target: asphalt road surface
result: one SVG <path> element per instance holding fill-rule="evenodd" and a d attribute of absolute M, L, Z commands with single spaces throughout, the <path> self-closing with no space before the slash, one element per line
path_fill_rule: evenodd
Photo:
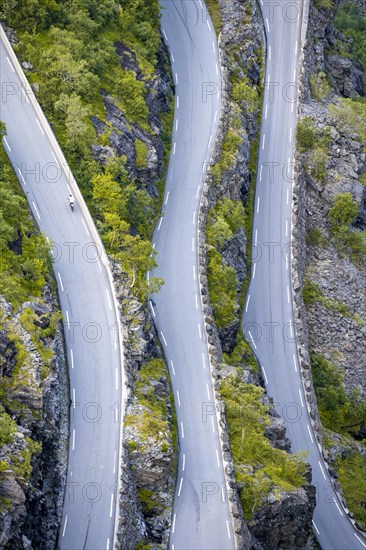
<path fill-rule="evenodd" d="M 304 395 L 294 328 L 290 254 L 293 162 L 296 125 L 296 87 L 299 65 L 301 14 L 302 2 L 264 2 L 260 0 L 267 39 L 266 81 L 259 152 L 258 172 L 253 231 L 253 261 L 250 286 L 245 304 L 243 319 L 243 330 L 260 363 L 268 394 L 273 397 L 278 411 L 284 417 L 293 452 L 309 450 L 308 460 L 312 466 L 313 482 L 317 490 L 317 504 L 313 520 L 313 528 L 323 550 L 361 550 L 366 547 L 366 540 L 352 525 L 333 489 L 326 466 L 316 442 Z"/>
<path fill-rule="evenodd" d="M 165 283 L 151 305 L 156 324 L 169 365 L 174 394 L 178 425 L 180 451 L 170 544 L 172 549 L 218 549 L 222 550 L 234 548 L 232 524 L 227 498 L 217 421 L 213 399 L 213 391 L 199 289 L 197 255 L 197 218 L 205 168 L 210 156 L 217 128 L 221 101 L 219 65 L 215 32 L 204 5 L 198 0 L 162 1 L 162 31 L 171 56 L 171 62 L 176 89 L 173 139 L 162 218 L 158 224 L 154 237 L 159 267 L 152 274 L 163 278 Z"/>
<path fill-rule="evenodd" d="M 62 161 L 52 134 L 22 82 L 24 78 L 21 74 L 11 51 L 2 37 L 0 47 L 0 77 L 1 91 L 0 118 L 6 123 L 7 131 L 4 146 L 21 184 L 38 225 L 53 244 L 54 268 L 64 320 L 64 329 L 70 376 L 70 434 L 67 484 L 63 516 L 58 543 L 60 549 L 101 549 L 112 548 L 114 534 L 119 460 L 121 393 L 122 383 L 121 360 L 113 293 L 107 268 L 108 263 L 104 251 L 96 244 L 93 236 L 97 233 L 74 184 L 75 208 L 72 213 L 68 204 L 69 182 L 62 167 Z"/>

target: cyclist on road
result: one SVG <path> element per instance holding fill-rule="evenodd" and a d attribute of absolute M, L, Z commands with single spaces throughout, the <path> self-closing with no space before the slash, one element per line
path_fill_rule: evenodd
<path fill-rule="evenodd" d="M 74 203 L 75 201 L 73 195 L 70 193 L 69 197 L 68 201 L 69 200 L 70 207 L 73 212 Z"/>

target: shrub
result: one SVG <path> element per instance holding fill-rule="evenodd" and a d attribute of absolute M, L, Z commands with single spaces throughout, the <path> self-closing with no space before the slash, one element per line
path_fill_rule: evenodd
<path fill-rule="evenodd" d="M 312 121 L 311 117 L 305 117 L 299 120 L 297 124 L 296 133 L 296 138 L 297 146 L 304 151 L 312 149 L 314 147 L 317 133 Z"/>
<path fill-rule="evenodd" d="M 306 236 L 306 244 L 310 246 L 320 246 L 324 248 L 326 248 L 328 244 L 328 243 L 324 235 L 321 230 L 317 227 L 312 227 L 308 232 Z"/>
<path fill-rule="evenodd" d="M 338 480 L 341 484 L 348 508 L 355 514 L 355 518 L 360 524 L 362 529 L 366 529 L 366 459 L 361 454 L 355 451 L 349 453 L 346 457 L 338 456 L 337 465 Z"/>
<path fill-rule="evenodd" d="M 135 139 L 135 144 L 136 160 L 135 162 L 136 168 L 143 168 L 147 167 L 147 158 L 148 148 L 146 144 L 142 141 L 138 139 Z"/>
<path fill-rule="evenodd" d="M 306 483 L 304 475 L 306 467 L 299 455 L 292 455 L 272 447 L 270 442 L 264 435 L 266 427 L 269 423 L 268 411 L 261 401 L 263 389 L 259 387 L 246 384 L 238 377 L 232 376 L 222 381 L 221 392 L 225 402 L 226 412 L 231 448 L 235 464 L 236 479 L 238 484 L 245 517 L 250 518 L 262 502 L 269 492 L 278 490 L 291 491 Z"/>
<path fill-rule="evenodd" d="M 317 75 L 311 74 L 309 78 L 309 83 L 310 87 L 311 95 L 315 100 L 320 102 L 327 99 L 331 91 L 331 88 L 329 84 L 325 73 L 321 71 Z"/>
<path fill-rule="evenodd" d="M 335 198 L 333 206 L 329 213 L 329 218 L 332 228 L 333 232 L 337 232 L 341 226 L 346 226 L 352 224 L 355 220 L 357 216 L 358 212 L 358 203 L 352 199 L 352 193 L 341 193 L 343 194 L 338 194 Z"/>

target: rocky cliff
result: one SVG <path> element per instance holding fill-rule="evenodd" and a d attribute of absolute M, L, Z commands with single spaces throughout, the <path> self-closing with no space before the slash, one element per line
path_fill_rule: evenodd
<path fill-rule="evenodd" d="M 365 256 L 366 199 L 365 174 L 366 115 L 364 99 L 365 87 L 363 67 L 354 57 L 352 40 L 339 32 L 335 25 L 335 16 L 346 4 L 336 0 L 331 6 L 319 1 L 311 5 L 299 104 L 300 116 L 297 133 L 297 150 L 298 190 L 294 223 L 296 241 L 294 245 L 297 269 L 296 279 L 297 301 L 301 315 L 299 333 L 310 353 L 305 362 L 310 361 L 323 429 L 318 425 L 319 438 L 324 441 L 326 459 L 330 459 L 332 475 L 344 482 L 345 496 L 344 504 L 355 511 L 360 526 L 365 529 L 364 498 L 357 496 L 357 483 L 362 483 L 366 466 L 364 447 L 355 443 L 354 438 L 362 440 L 365 436 L 366 409 L 364 405 L 366 392 L 366 315 L 364 290 L 366 285 Z M 342 493 L 342 484 L 336 481 L 336 488 Z M 361 1 L 359 18 L 365 8 Z M 352 478 L 359 480 L 352 486 Z M 311 392 L 310 373 L 308 385 Z"/>
<path fill-rule="evenodd" d="M 258 123 L 262 97 L 264 34 L 260 13 L 255 2 L 232 0 L 220 2 L 222 24 L 219 43 L 224 86 L 221 127 L 202 203 L 201 218 L 201 281 L 206 324 L 218 405 L 221 415 L 223 446 L 228 466 L 226 470 L 233 493 L 231 497 L 239 548 L 310 548 L 312 544 L 311 520 L 315 502 L 315 490 L 309 483 L 309 472 L 305 473 L 305 466 L 298 464 L 297 487 L 292 490 L 282 490 L 268 477 L 261 478 L 261 465 L 238 448 L 235 439 L 240 429 L 243 416 L 248 420 L 245 430 L 248 441 L 246 449 L 250 455 L 250 432 L 256 430 L 257 445 L 261 441 L 275 461 L 285 461 L 286 467 L 291 468 L 290 443 L 286 437 L 284 425 L 261 387 L 263 383 L 249 348 L 239 333 L 241 293 L 250 265 L 250 248 L 247 241 L 250 237 L 250 224 L 256 174 L 256 141 L 258 137 Z M 220 277 L 221 290 L 215 284 L 218 273 L 213 266 L 215 261 L 221 264 L 220 274 L 227 274 L 232 282 L 235 273 L 235 284 L 223 289 L 227 281 Z M 219 225 L 225 228 L 225 239 L 220 238 Z M 247 520 L 243 522 L 243 509 Z M 222 306 L 228 296 L 226 307 Z M 260 489 L 261 484 L 267 488 Z"/>
<path fill-rule="evenodd" d="M 55 547 L 58 528 L 61 519 L 66 476 L 68 440 L 68 385 L 62 327 L 59 320 L 59 306 L 54 292 L 46 284 L 41 298 L 24 303 L 16 309 L 2 297 L 0 303 L 0 389 L 1 393 L 0 500 L 1 504 L 0 519 L 0 547 L 7 549 L 39 548 L 50 549 Z"/>

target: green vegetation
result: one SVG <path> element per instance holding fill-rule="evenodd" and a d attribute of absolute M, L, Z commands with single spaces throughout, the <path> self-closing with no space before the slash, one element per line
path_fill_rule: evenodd
<path fill-rule="evenodd" d="M 264 436 L 265 428 L 269 423 L 269 416 L 266 408 L 260 400 L 264 390 L 259 387 L 242 383 L 239 376 L 226 378 L 222 383 L 221 392 L 224 398 L 226 407 L 226 417 L 229 427 L 230 443 L 235 465 L 236 480 L 238 484 L 245 517 L 250 518 L 271 491 L 274 495 L 279 495 L 280 491 L 290 491 L 300 487 L 305 483 L 305 471 L 306 467 L 301 455 L 290 455 L 285 452 L 273 447 L 268 439 Z"/>
<path fill-rule="evenodd" d="M 0 152 L 0 283 L 0 292 L 16 308 L 30 297 L 39 298 L 43 287 L 50 272 L 51 268 L 49 253 L 49 246 L 42 234 L 36 233 L 34 221 L 29 214 L 26 201 L 13 170 L 2 146 Z"/>
<path fill-rule="evenodd" d="M 113 129 L 107 120 L 100 90 L 105 90 L 124 113 L 130 126 L 137 124 L 147 133 L 154 134 L 149 122 L 149 112 L 146 102 L 146 79 L 152 78 L 161 44 L 159 24 L 160 9 L 158 0 L 102 0 L 73 0 L 72 5 L 66 0 L 34 0 L 26 3 L 22 0 L 4 0 L 0 15 L 9 26 L 16 28 L 19 38 L 17 54 L 33 64 L 34 69 L 28 76 L 31 82 L 39 85 L 38 97 L 53 127 L 75 176 L 94 217 L 109 255 L 121 263 L 135 295 L 143 301 L 148 292 L 155 292 L 162 283 L 151 278 L 149 285 L 144 274 L 156 265 L 155 256 L 150 241 L 162 198 L 154 201 L 137 181 L 130 181 L 124 168 L 125 158 L 111 158 L 105 168 L 95 161 L 91 147 L 95 142 L 107 146 Z M 113 44 L 120 41 L 129 48 L 131 61 L 136 59 L 139 67 L 138 77 L 130 68 L 123 69 Z M 135 139 L 136 168 L 146 168 L 148 150 L 145 142 Z M 165 115 L 162 140 L 166 146 L 171 137 L 171 115 Z M 90 116 L 96 116 L 106 124 L 106 131 L 97 138 Z M 162 184 L 157 182 L 161 193 Z M 117 199 L 118 208 L 113 202 Z"/>
<path fill-rule="evenodd" d="M 306 236 L 306 244 L 310 246 L 320 246 L 323 248 L 327 248 L 328 244 L 328 242 L 326 238 L 321 229 L 317 227 L 312 227 L 308 232 Z"/>
<path fill-rule="evenodd" d="M 333 6 L 333 0 L 314 0 L 314 5 L 317 9 L 321 10 L 322 9 L 328 10 L 332 8 Z"/>
<path fill-rule="evenodd" d="M 363 325 L 362 321 L 358 314 L 351 314 L 347 305 L 340 301 L 331 299 L 325 297 L 320 287 L 315 283 L 308 279 L 304 283 L 302 294 L 303 292 L 303 300 L 305 305 L 310 305 L 316 303 L 320 303 L 325 307 L 329 309 L 337 312 L 346 317 L 353 319 L 358 325 Z"/>
<path fill-rule="evenodd" d="M 366 29 L 366 17 L 362 14 L 358 5 L 354 2 L 349 1 L 340 3 L 336 13 L 335 21 L 334 21 L 336 28 L 344 34 L 348 38 L 352 38 L 353 43 L 352 52 L 354 56 L 362 65 L 364 70 L 366 70 L 366 43 L 365 39 Z"/>
<path fill-rule="evenodd" d="M 141 408 L 138 414 L 130 414 L 125 416 L 125 425 L 136 427 L 141 441 L 145 442 L 152 437 L 164 450 L 170 437 L 169 416 L 165 396 L 159 396 L 152 383 L 166 377 L 166 367 L 164 361 L 160 359 L 151 359 L 141 367 L 136 383 L 134 395 L 138 402 Z M 133 440 L 130 445 L 130 451 L 139 447 L 139 443 Z"/>
<path fill-rule="evenodd" d="M 296 144 L 300 150 L 305 151 L 312 149 L 315 144 L 317 134 L 311 117 L 305 117 L 298 120 L 296 131 Z"/>
<path fill-rule="evenodd" d="M 224 264 L 221 253 L 224 246 L 244 224 L 244 207 L 240 201 L 234 201 L 224 198 L 217 203 L 209 212 L 207 221 L 206 234 L 208 249 L 208 284 L 211 303 L 213 308 L 214 318 L 219 329 L 229 325 L 236 320 L 239 308 L 237 293 L 238 293 L 238 282 L 235 270 L 233 267 Z"/>
<path fill-rule="evenodd" d="M 0 414 L 0 446 L 12 443 L 14 433 L 17 431 L 17 425 L 15 421 L 3 410 Z"/>
<path fill-rule="evenodd" d="M 136 159 L 135 164 L 136 168 L 143 168 L 147 167 L 147 158 L 148 148 L 146 144 L 140 140 L 136 138 L 135 143 Z"/>
<path fill-rule="evenodd" d="M 330 96 L 331 88 L 329 84 L 325 73 L 321 71 L 317 74 L 311 74 L 309 77 L 309 82 L 311 94 L 312 98 L 319 102 L 325 100 Z"/>
<path fill-rule="evenodd" d="M 214 25 L 217 34 L 220 32 L 222 24 L 220 5 L 218 0 L 204 0 Z"/>
<path fill-rule="evenodd" d="M 349 453 L 345 458 L 338 456 L 337 465 L 338 480 L 341 484 L 346 501 L 349 508 L 354 514 L 358 522 L 365 531 L 366 527 L 366 460 L 359 452 L 355 451 Z"/>
<path fill-rule="evenodd" d="M 350 395 L 347 394 L 344 383 L 344 375 L 340 368 L 323 357 L 313 353 L 311 356 L 311 364 L 315 391 L 316 391 L 318 405 L 320 416 L 324 427 L 338 432 L 345 435 L 356 434 L 359 430 L 361 424 L 366 422 L 366 404 L 360 397 L 356 390 Z"/>
<path fill-rule="evenodd" d="M 330 209 L 329 216 L 334 243 L 339 254 L 349 254 L 351 260 L 355 263 L 362 266 L 366 256 L 366 232 L 351 229 L 350 225 L 356 220 L 358 212 L 358 203 L 352 199 L 352 193 L 344 193 L 336 195 L 332 208 Z"/>
<path fill-rule="evenodd" d="M 366 97 L 360 98 L 339 98 L 337 104 L 330 104 L 328 111 L 330 115 L 335 121 L 339 128 L 352 134 L 356 133 L 360 142 L 365 144 L 366 140 Z"/>

